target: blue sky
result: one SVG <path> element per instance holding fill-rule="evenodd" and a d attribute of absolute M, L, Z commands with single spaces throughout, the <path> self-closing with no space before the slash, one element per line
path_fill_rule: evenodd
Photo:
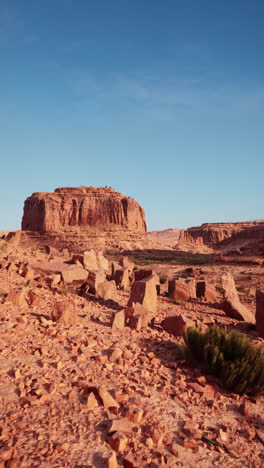
<path fill-rule="evenodd" d="M 263 219 L 264 174 L 264 2 L 259 0 L 39 0 L 0 0 L 0 145 L 1 167 L 0 202 L 1 206 L 0 229 L 19 229 L 23 210 L 23 202 L 33 191 L 51 191 L 60 186 L 110 186 L 140 202 L 145 209 L 149 230 L 192 226 L 207 222 Z"/>

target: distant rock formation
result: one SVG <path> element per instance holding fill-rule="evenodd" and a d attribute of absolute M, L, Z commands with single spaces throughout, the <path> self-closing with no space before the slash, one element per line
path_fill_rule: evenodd
<path fill-rule="evenodd" d="M 254 251 L 258 250 L 261 252 L 264 245 L 264 220 L 257 220 L 257 221 L 230 223 L 205 223 L 198 227 L 192 227 L 185 230 L 180 233 L 179 244 L 180 247 L 188 246 L 191 247 L 201 247 L 205 246 L 220 249 L 240 249 L 243 251 L 250 250 Z"/>
<path fill-rule="evenodd" d="M 26 199 L 24 206 L 24 213 L 22 223 L 22 230 L 49 233 L 59 232 L 71 230 L 75 227 L 82 228 L 98 227 L 102 230 L 114 229 L 127 230 L 144 234 L 146 230 L 145 214 L 143 208 L 134 200 L 119 193 L 114 191 L 111 187 L 100 188 L 90 187 L 67 187 L 65 188 L 57 188 L 54 193 L 38 192 L 34 193 Z"/>
<path fill-rule="evenodd" d="M 159 231 L 154 231 L 148 232 L 148 238 L 160 243 L 168 247 L 175 247 L 178 243 L 180 235 L 180 234 L 182 230 L 177 228 L 170 228 L 172 229 L 168 229 Z"/>
<path fill-rule="evenodd" d="M 25 200 L 22 224 L 22 234 L 21 246 L 39 248 L 46 245 L 60 249 L 66 248 L 75 253 L 79 253 L 92 248 L 101 250 L 110 249 L 119 249 L 128 250 L 148 248 L 157 248 L 155 243 L 147 238 L 145 216 L 143 208 L 133 199 L 115 191 L 110 187 L 99 188 L 93 187 L 67 187 L 65 188 L 57 188 L 53 193 L 39 192 L 34 193 Z"/>

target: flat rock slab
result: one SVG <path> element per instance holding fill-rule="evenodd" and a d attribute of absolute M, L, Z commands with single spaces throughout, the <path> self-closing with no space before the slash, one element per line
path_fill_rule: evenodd
<path fill-rule="evenodd" d="M 30 267 L 35 270 L 49 274 L 58 273 L 62 274 L 64 282 L 69 283 L 73 281 L 78 281 L 83 280 L 85 281 L 88 277 L 88 273 L 85 269 L 78 265 L 67 264 L 61 261 L 56 260 L 48 262 L 38 262 L 30 264 Z"/>

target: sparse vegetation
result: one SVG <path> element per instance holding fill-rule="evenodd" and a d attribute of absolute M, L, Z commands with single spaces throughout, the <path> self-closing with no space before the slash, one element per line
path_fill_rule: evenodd
<path fill-rule="evenodd" d="M 204 265 L 210 263 L 210 257 L 205 254 L 194 254 L 186 253 L 182 254 L 182 253 L 169 256 L 164 253 L 157 255 L 153 254 L 145 255 L 139 254 L 134 256 L 134 255 L 130 256 L 130 260 L 134 262 L 135 264 L 140 265 L 158 264 L 173 265 L 184 265 L 182 266 L 188 265 L 192 266 L 199 265 Z"/>
<path fill-rule="evenodd" d="M 159 278 L 160 282 L 160 284 L 165 284 L 167 280 L 167 279 L 168 278 L 160 273 L 158 273 Z"/>
<path fill-rule="evenodd" d="M 219 377 L 227 389 L 233 392 L 241 394 L 243 393 L 252 394 L 264 393 L 264 354 L 262 350 L 253 346 L 248 338 L 244 335 L 236 331 L 229 332 L 219 327 L 215 326 L 209 328 L 206 332 L 202 332 L 198 327 L 189 327 L 185 329 L 184 339 L 185 345 L 181 349 L 187 361 L 193 364 L 202 366 L 207 371 Z"/>
<path fill-rule="evenodd" d="M 178 273 L 175 275 L 175 279 L 183 278 L 184 279 L 188 279 L 190 275 L 189 274 L 189 273 L 185 271 L 183 272 Z"/>
<path fill-rule="evenodd" d="M 47 248 L 43 247 L 41 248 L 31 248 L 31 252 L 33 253 L 34 252 L 38 252 L 42 254 L 46 254 L 48 253 Z"/>
<path fill-rule="evenodd" d="M 115 249 L 108 249 L 105 251 L 105 255 L 111 256 L 114 257 L 119 258 L 120 253 L 119 250 Z"/>

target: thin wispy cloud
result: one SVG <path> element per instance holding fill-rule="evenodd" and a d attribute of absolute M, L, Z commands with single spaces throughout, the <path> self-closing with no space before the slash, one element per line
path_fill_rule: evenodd
<path fill-rule="evenodd" d="M 69 81 L 74 96 L 104 100 L 111 99 L 135 104 L 139 106 L 140 111 L 145 110 L 149 117 L 152 113 L 153 118 L 160 116 L 170 118 L 174 112 L 181 111 L 208 114 L 212 112 L 216 115 L 234 117 L 242 114 L 250 115 L 264 111 L 264 88 L 251 83 L 238 87 L 236 83 L 222 85 L 219 79 L 219 84 L 207 83 L 205 77 L 197 76 L 197 78 L 188 76 L 173 83 L 164 83 L 154 77 L 146 76 L 142 73 L 140 77 L 136 75 L 116 73 L 103 78 L 93 76 L 93 73 L 78 71 L 78 77 L 74 73 Z"/>

